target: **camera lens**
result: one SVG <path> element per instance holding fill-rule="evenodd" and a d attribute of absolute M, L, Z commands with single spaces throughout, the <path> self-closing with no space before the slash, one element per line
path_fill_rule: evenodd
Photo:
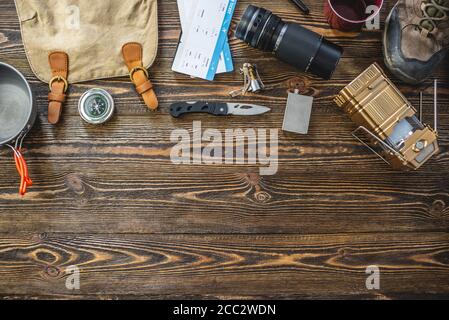
<path fill-rule="evenodd" d="M 249 5 L 236 29 L 236 37 L 244 41 L 253 47 L 262 50 L 271 52 L 275 49 L 276 39 L 273 37 L 276 32 L 276 30 L 284 24 L 280 18 L 275 15 L 273 15 L 271 11 L 251 5 Z"/>
<path fill-rule="evenodd" d="M 236 37 L 253 47 L 264 51 L 273 52 L 279 59 L 292 65 L 304 72 L 309 72 L 325 79 L 330 79 L 340 59 L 343 52 L 342 48 L 327 40 L 322 36 L 303 27 L 298 24 L 284 22 L 269 10 L 250 5 L 244 13 L 236 29 Z"/>

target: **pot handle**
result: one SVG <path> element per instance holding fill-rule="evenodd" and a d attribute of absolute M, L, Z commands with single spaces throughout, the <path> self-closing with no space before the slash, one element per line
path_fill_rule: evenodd
<path fill-rule="evenodd" d="M 22 197 L 26 194 L 27 188 L 33 184 L 33 183 L 29 175 L 27 164 L 20 149 L 18 149 L 12 148 L 14 153 L 14 158 L 17 170 L 20 176 L 21 180 L 20 184 L 19 193 Z"/>

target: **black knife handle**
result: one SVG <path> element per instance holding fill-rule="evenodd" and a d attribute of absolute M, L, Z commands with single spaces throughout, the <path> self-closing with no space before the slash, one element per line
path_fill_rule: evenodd
<path fill-rule="evenodd" d="M 170 108 L 170 112 L 173 117 L 177 118 L 185 114 L 194 113 L 206 113 L 218 116 L 228 115 L 228 108 L 226 104 L 222 103 L 217 103 L 197 102 L 191 103 L 183 102 L 178 103 L 174 103 Z"/>

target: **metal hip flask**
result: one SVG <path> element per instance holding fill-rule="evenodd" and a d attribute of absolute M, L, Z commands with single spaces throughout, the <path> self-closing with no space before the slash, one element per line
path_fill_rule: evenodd
<path fill-rule="evenodd" d="M 295 90 L 295 92 L 288 92 L 288 98 L 287 105 L 284 117 L 283 127 L 283 131 L 291 132 L 301 134 L 307 134 L 308 132 L 312 109 L 313 101 L 314 101 L 313 97 L 301 95 L 299 94 L 299 90 Z"/>

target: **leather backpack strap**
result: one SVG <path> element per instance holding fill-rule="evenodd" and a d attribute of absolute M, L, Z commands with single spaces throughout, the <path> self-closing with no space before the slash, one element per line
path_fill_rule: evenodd
<path fill-rule="evenodd" d="M 52 72 L 53 79 L 52 77 L 49 84 L 50 92 L 48 96 L 49 103 L 48 112 L 48 120 L 50 124 L 56 124 L 59 122 L 62 110 L 63 103 L 65 102 L 66 96 L 65 94 L 68 88 L 68 80 L 67 82 L 68 75 L 69 59 L 67 54 L 63 52 L 50 52 L 49 58 L 49 62 Z"/>
<path fill-rule="evenodd" d="M 132 42 L 133 43 L 126 43 L 122 48 L 122 52 L 124 60 L 129 70 L 131 80 L 135 86 L 138 93 L 142 96 L 145 103 L 149 109 L 154 110 L 158 109 L 158 101 L 151 82 L 149 79 L 149 75 L 147 70 L 143 67 L 143 63 L 142 58 L 143 49 L 141 44 Z"/>

